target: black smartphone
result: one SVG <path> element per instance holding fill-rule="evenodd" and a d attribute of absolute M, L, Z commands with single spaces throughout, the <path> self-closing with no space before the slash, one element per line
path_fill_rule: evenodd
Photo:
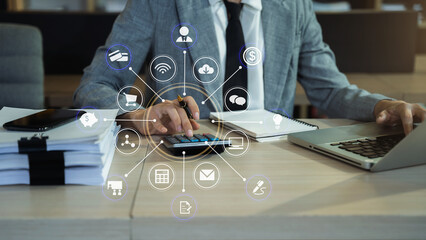
<path fill-rule="evenodd" d="M 60 126 L 73 121 L 77 119 L 86 112 L 85 111 L 62 109 L 48 109 L 43 111 L 21 118 L 5 123 L 3 127 L 8 130 L 19 131 L 28 131 L 37 132 L 46 131 Z"/>

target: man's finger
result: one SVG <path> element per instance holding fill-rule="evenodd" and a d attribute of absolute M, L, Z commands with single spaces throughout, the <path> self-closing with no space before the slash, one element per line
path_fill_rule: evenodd
<path fill-rule="evenodd" d="M 379 113 L 378 117 L 376 119 L 376 123 L 381 124 L 387 125 L 391 125 L 393 124 L 392 121 L 392 116 L 387 110 L 383 110 L 383 111 Z"/>
<path fill-rule="evenodd" d="M 184 99 L 188 106 L 195 120 L 199 120 L 200 116 L 199 112 L 199 108 L 195 100 L 190 96 L 188 96 L 184 98 Z"/>
<path fill-rule="evenodd" d="M 163 134 L 164 134 L 169 130 L 161 123 L 160 119 L 161 119 L 160 117 L 156 117 L 155 119 L 156 120 L 152 122 L 152 124 L 155 129 L 156 130 Z M 161 116 L 161 114 L 156 112 L 156 116 Z"/>
<path fill-rule="evenodd" d="M 416 104 L 415 106 L 414 104 L 413 111 L 413 117 L 416 122 L 422 122 L 426 120 L 426 109 L 422 108 L 421 106 Z"/>
<path fill-rule="evenodd" d="M 405 134 L 407 135 L 412 131 L 413 127 L 413 117 L 412 110 L 408 108 L 404 108 L 401 112 L 400 110 L 400 116 L 404 130 Z"/>
<path fill-rule="evenodd" d="M 177 132 L 182 132 L 181 119 L 178 112 L 177 111 L 175 107 L 167 107 L 166 110 L 169 117 L 172 123 L 172 124 Z"/>
<path fill-rule="evenodd" d="M 192 126 L 186 113 L 184 109 L 179 107 L 178 106 L 177 111 L 179 114 L 181 120 L 182 126 L 185 132 L 185 133 L 188 137 L 192 137 L 193 135 L 193 131 Z"/>
<path fill-rule="evenodd" d="M 191 119 L 190 118 L 190 122 L 192 126 L 193 130 L 197 130 L 201 127 L 200 126 L 195 120 Z"/>
<path fill-rule="evenodd" d="M 152 124 L 153 126 L 155 130 L 156 130 L 162 134 L 168 133 L 167 132 L 168 130 L 161 122 L 157 120 L 158 121 L 152 122 Z"/>

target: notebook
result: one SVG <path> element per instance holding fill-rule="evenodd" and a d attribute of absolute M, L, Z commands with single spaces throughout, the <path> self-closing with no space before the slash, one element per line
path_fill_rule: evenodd
<path fill-rule="evenodd" d="M 249 110 L 245 111 L 221 112 L 210 112 L 210 118 L 212 123 L 221 124 L 230 129 L 243 131 L 245 133 L 251 138 L 259 142 L 280 140 L 285 138 L 287 134 L 306 131 L 316 130 L 319 126 L 314 125 L 295 119 L 265 110 Z"/>

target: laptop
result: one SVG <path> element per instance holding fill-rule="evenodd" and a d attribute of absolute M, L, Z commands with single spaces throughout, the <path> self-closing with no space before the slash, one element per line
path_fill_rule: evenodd
<path fill-rule="evenodd" d="M 359 124 L 353 125 L 289 134 L 288 140 L 293 143 L 320 153 L 360 168 L 375 172 L 418 165 L 426 163 L 426 122 L 416 125 L 413 131 L 407 136 L 405 136 L 402 127 L 389 127 L 377 125 L 374 121 L 370 123 Z"/>

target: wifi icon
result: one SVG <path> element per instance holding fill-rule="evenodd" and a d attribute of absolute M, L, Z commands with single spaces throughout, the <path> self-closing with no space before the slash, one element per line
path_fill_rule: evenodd
<path fill-rule="evenodd" d="M 161 63 L 157 64 L 154 68 L 154 69 L 162 74 L 163 74 L 169 71 L 170 69 L 171 71 L 171 66 L 169 64 L 165 63 Z"/>

